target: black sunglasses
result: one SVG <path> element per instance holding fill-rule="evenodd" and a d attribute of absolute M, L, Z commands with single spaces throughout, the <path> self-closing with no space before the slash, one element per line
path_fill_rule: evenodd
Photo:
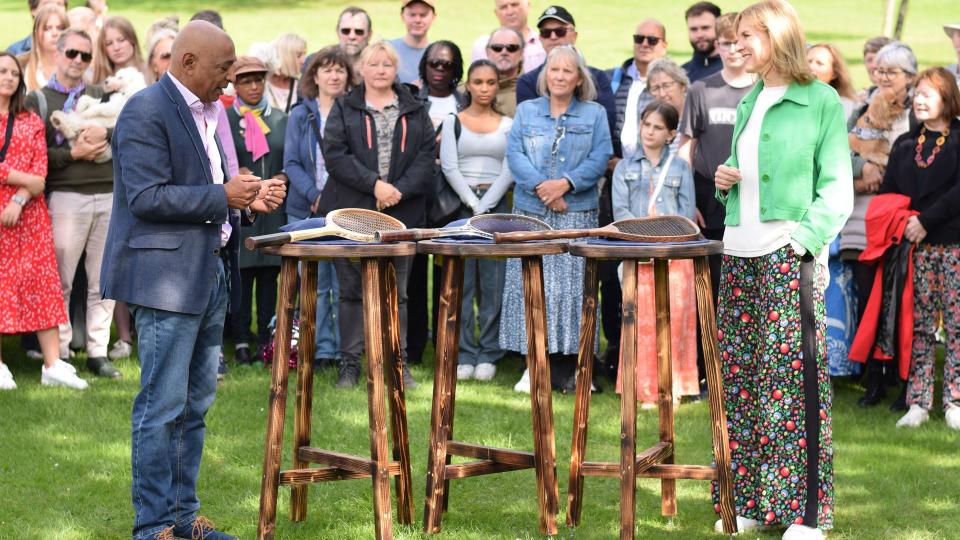
<path fill-rule="evenodd" d="M 68 49 L 63 52 L 67 59 L 73 60 L 79 55 L 81 59 L 84 63 L 88 63 L 92 61 L 92 52 L 85 52 L 74 49 Z"/>
<path fill-rule="evenodd" d="M 545 39 L 550 39 L 552 34 L 559 38 L 563 38 L 566 36 L 570 29 L 563 27 L 557 27 L 553 28 L 540 28 L 539 33 L 540 38 Z"/>
<path fill-rule="evenodd" d="M 496 53 L 501 53 L 504 49 L 510 53 L 514 53 L 520 50 L 521 46 L 517 44 L 489 44 L 487 47 Z"/>
<path fill-rule="evenodd" d="M 441 69 L 446 70 L 451 70 L 453 66 L 453 62 L 446 60 L 428 60 L 427 65 L 434 69 L 439 70 Z"/>
<path fill-rule="evenodd" d="M 633 39 L 634 43 L 638 45 L 642 45 L 645 40 L 651 47 L 656 46 L 661 42 L 662 38 L 655 36 L 651 36 L 639 34 L 634 34 Z"/>
<path fill-rule="evenodd" d="M 344 28 L 340 28 L 340 33 L 345 36 L 351 35 L 351 31 L 354 34 L 359 37 L 363 37 L 366 33 L 366 29 Z"/>

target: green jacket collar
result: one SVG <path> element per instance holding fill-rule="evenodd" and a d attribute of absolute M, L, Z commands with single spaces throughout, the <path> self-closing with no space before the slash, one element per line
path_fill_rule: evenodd
<path fill-rule="evenodd" d="M 788 100 L 803 106 L 809 105 L 810 100 L 809 96 L 811 83 L 801 84 L 793 80 L 789 85 L 785 94 L 775 104 Z M 761 78 L 754 87 L 752 91 L 745 96 L 742 101 L 741 106 L 749 106 L 751 110 L 755 104 L 757 97 L 764 87 L 764 82 Z"/>

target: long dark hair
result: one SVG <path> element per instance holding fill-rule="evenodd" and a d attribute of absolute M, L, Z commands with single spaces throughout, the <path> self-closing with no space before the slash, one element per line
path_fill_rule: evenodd
<path fill-rule="evenodd" d="M 0 58 L 6 57 L 11 58 L 17 67 L 19 74 L 19 79 L 17 87 L 10 99 L 9 110 L 9 119 L 26 110 L 25 103 L 26 91 L 25 76 L 24 71 L 19 61 L 15 55 L 5 51 L 0 51 Z"/>
<path fill-rule="evenodd" d="M 500 71 L 494 63 L 487 59 L 478 59 L 469 66 L 467 73 L 466 83 L 467 87 L 464 93 L 464 108 L 468 107 L 472 102 L 472 95 L 470 94 L 468 86 L 471 75 L 477 69 L 483 67 L 490 67 L 495 73 L 499 82 L 501 75 Z M 497 106 L 496 98 L 495 96 L 491 105 L 495 112 L 502 114 Z"/>
<path fill-rule="evenodd" d="M 456 44 L 451 41 L 445 40 L 439 40 L 430 44 L 424 52 L 420 60 L 418 68 L 418 73 L 421 81 L 426 81 L 426 74 L 427 60 L 433 50 L 438 47 L 448 48 L 451 52 L 453 57 L 452 76 L 450 84 L 450 88 L 453 93 L 463 78 L 463 57 L 460 49 Z"/>

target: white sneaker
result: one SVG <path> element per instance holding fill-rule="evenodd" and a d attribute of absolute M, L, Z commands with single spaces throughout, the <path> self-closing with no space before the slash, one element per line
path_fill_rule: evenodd
<path fill-rule="evenodd" d="M 17 388 L 16 384 L 13 377 L 6 364 L 0 364 L 0 390 L 12 390 Z"/>
<path fill-rule="evenodd" d="M 473 378 L 475 370 L 475 368 L 473 365 L 465 364 L 461 364 L 457 366 L 457 380 L 469 380 Z"/>
<path fill-rule="evenodd" d="M 474 378 L 479 381 L 490 381 L 496 374 L 497 369 L 495 364 L 489 363 L 481 363 L 476 366 L 474 374 Z"/>
<path fill-rule="evenodd" d="M 738 515 L 736 516 L 737 534 L 754 531 L 760 531 L 768 528 L 759 521 L 747 518 Z M 714 530 L 718 533 L 723 533 L 723 524 L 722 520 L 716 520 Z"/>
<path fill-rule="evenodd" d="M 515 385 L 514 388 L 515 391 L 530 394 L 530 385 L 529 370 L 525 369 L 521 378 Z"/>
<path fill-rule="evenodd" d="M 129 358 L 132 353 L 132 345 L 122 340 L 118 339 L 108 353 L 109 359 L 114 360 Z"/>
<path fill-rule="evenodd" d="M 949 402 L 945 415 L 946 424 L 950 428 L 956 430 L 960 430 L 960 406 Z"/>
<path fill-rule="evenodd" d="M 918 427 L 929 419 L 929 412 L 918 405 L 915 404 L 910 406 L 909 411 L 896 423 L 896 427 Z"/>
<path fill-rule="evenodd" d="M 823 531 L 818 528 L 813 528 L 798 524 L 792 524 L 787 529 L 782 536 L 782 540 L 823 540 L 825 537 Z"/>
<path fill-rule="evenodd" d="M 77 375 L 74 367 L 68 363 L 58 359 L 50 368 L 43 366 L 42 369 L 41 384 L 49 386 L 64 386 L 80 390 L 88 388 L 88 383 Z"/>

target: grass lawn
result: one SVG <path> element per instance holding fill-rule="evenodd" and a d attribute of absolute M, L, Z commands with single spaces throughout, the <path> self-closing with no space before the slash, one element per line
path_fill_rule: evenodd
<path fill-rule="evenodd" d="M 122 381 L 94 380 L 85 393 L 39 386 L 39 364 L 22 356 L 16 337 L 4 337 L 4 357 L 18 381 L 18 390 L 0 393 L 0 494 L 0 539 L 99 539 L 128 538 L 133 515 L 130 501 L 129 416 L 132 399 L 138 387 L 139 369 L 135 359 L 118 363 L 125 376 Z M 865 412 L 855 405 L 863 389 L 851 383 L 838 383 L 834 405 L 836 496 L 836 527 L 831 539 L 959 539 L 960 434 L 946 428 L 938 406 L 929 424 L 912 431 L 893 428 L 897 416 L 882 406 Z M 228 531 L 247 539 L 255 536 L 269 380 L 268 370 L 253 367 L 231 370 L 208 417 L 208 433 L 199 487 L 204 513 Z M 530 470 L 455 481 L 440 539 L 538 539 L 534 472 Z M 493 382 L 459 384 L 456 428 L 457 438 L 500 447 L 532 448 L 528 397 L 511 391 L 520 371 L 519 359 L 507 359 Z M 278 539 L 353 539 L 373 537 L 370 481 L 360 480 L 311 487 L 308 521 L 296 524 L 288 519 L 288 488 L 280 489 Z M 720 538 L 711 531 L 715 519 L 706 482 L 678 481 L 678 516 L 670 520 L 659 516 L 659 482 L 641 479 L 637 490 L 638 538 Z M 314 397 L 314 445 L 362 455 L 368 451 L 366 394 L 362 389 L 333 390 L 334 371 L 319 372 Z M 407 394 L 417 524 L 412 528 L 394 527 L 397 539 L 428 538 L 421 532 L 432 379 L 432 358 L 428 352 L 427 364 L 412 369 L 421 386 Z M 574 531 L 561 527 L 561 538 L 612 538 L 618 536 L 619 486 L 614 479 L 591 479 L 586 483 L 583 525 Z M 618 460 L 619 400 L 610 388 L 593 398 L 588 453 L 591 460 Z M 677 415 L 678 463 L 705 464 L 709 462 L 709 415 L 705 402 L 681 405 Z M 573 397 L 554 394 L 554 404 L 561 512 L 565 512 Z M 637 439 L 644 448 L 657 438 L 657 413 L 640 411 Z M 289 467 L 292 413 L 287 415 L 284 466 Z M 758 537 L 779 538 L 775 533 Z"/>

